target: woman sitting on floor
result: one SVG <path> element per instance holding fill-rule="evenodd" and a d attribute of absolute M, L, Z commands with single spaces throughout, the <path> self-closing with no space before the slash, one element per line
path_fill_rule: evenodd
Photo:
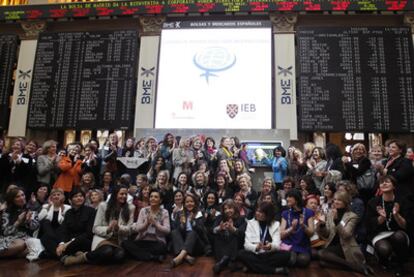
<path fill-rule="evenodd" d="M 168 211 L 165 209 L 161 208 L 162 199 L 159 191 L 155 189 L 150 192 L 149 202 L 150 206 L 141 209 L 137 222 L 132 225 L 132 232 L 137 232 L 138 234 L 135 240 L 127 240 L 122 243 L 122 247 L 133 257 L 138 260 L 145 261 L 163 261 L 167 251 L 166 237 L 170 232 L 170 223 Z"/>
<path fill-rule="evenodd" d="M 217 273 L 221 272 L 228 264 L 234 262 L 237 256 L 238 251 L 241 247 L 244 239 L 244 235 L 246 227 L 246 221 L 238 212 L 237 206 L 232 199 L 227 199 L 222 203 L 221 210 L 221 214 L 216 219 L 213 230 L 214 238 L 214 244 L 215 256 L 217 263 L 213 266 L 213 271 Z"/>
<path fill-rule="evenodd" d="M 80 253 L 90 251 L 92 242 L 93 235 L 92 230 L 95 218 L 96 211 L 94 208 L 86 206 L 85 203 L 86 198 L 84 192 L 79 188 L 75 188 L 70 194 L 69 199 L 72 207 L 66 213 L 63 221 L 58 230 L 53 237 L 49 236 L 42 238 L 42 242 L 47 252 L 46 256 L 59 258 L 64 263 L 65 267 L 77 262 L 77 258 L 76 253 Z"/>
<path fill-rule="evenodd" d="M 58 244 L 60 241 L 60 227 L 65 217 L 67 211 L 71 209 L 71 206 L 64 204 L 65 198 L 63 190 L 59 188 L 55 189 L 52 189 L 49 200 L 49 204 L 43 205 L 42 209 L 39 214 L 38 218 L 40 222 L 40 239 L 43 245 L 45 246 L 47 255 L 45 256 L 56 257 L 56 245 L 52 244 L 52 248 L 49 248 L 50 244 L 49 241 L 54 241 L 58 240 Z"/>
<path fill-rule="evenodd" d="M 2 218 L 0 242 L 0 257 L 21 257 L 26 256 L 27 252 L 26 241 L 39 226 L 36 213 L 30 211 L 25 208 L 26 204 L 25 192 L 20 188 L 12 188 L 5 194 L 6 208 L 2 212 Z"/>
<path fill-rule="evenodd" d="M 98 208 L 94 223 L 93 230 L 94 235 L 92 243 L 92 251 L 80 254 L 76 256 L 76 259 L 71 261 L 71 264 L 88 262 L 95 264 L 102 264 L 119 263 L 123 261 L 125 256 L 125 252 L 119 245 L 128 238 L 133 221 L 134 205 L 127 203 L 127 199 L 128 189 L 124 186 L 116 186 L 108 203 L 104 202 L 101 203 Z"/>
<path fill-rule="evenodd" d="M 393 177 L 389 175 L 379 178 L 379 188 L 383 196 L 378 196 L 372 199 L 368 202 L 366 217 L 366 221 L 370 243 L 374 248 L 379 259 L 379 263 L 386 268 L 392 267 L 397 276 L 403 274 L 404 269 L 403 266 L 409 256 L 409 249 L 410 241 L 408 235 L 408 228 L 413 220 L 412 211 L 412 203 L 395 195 L 395 189 L 397 185 L 397 180 Z"/>
<path fill-rule="evenodd" d="M 314 233 L 314 225 L 313 221 L 314 211 L 304 207 L 301 193 L 296 189 L 291 189 L 286 196 L 288 210 L 282 211 L 281 232 L 282 241 L 286 246 L 285 250 L 291 250 L 297 254 L 295 266 L 301 267 L 305 267 L 309 265 L 311 256 L 310 237 L 312 237 Z"/>
<path fill-rule="evenodd" d="M 189 192 L 185 197 L 183 211 L 178 213 L 177 218 L 173 223 L 172 240 L 173 249 L 175 257 L 171 262 L 171 267 L 175 267 L 182 263 L 184 260 L 190 264 L 194 264 L 195 260 L 194 256 L 204 254 L 202 253 L 209 254 L 206 252 L 211 252 L 211 248 L 208 244 L 207 233 L 204 224 L 204 217 L 202 213 L 198 208 L 199 206 L 197 197 Z"/>
<path fill-rule="evenodd" d="M 333 207 L 328 213 L 325 220 L 324 216 L 319 217 L 319 221 L 317 225 L 317 232 L 320 237 L 326 240 L 325 248 L 319 251 L 318 255 L 320 260 L 320 265 L 323 267 L 331 267 L 352 270 L 367 275 L 372 273 L 372 269 L 365 264 L 365 258 L 356 241 L 354 235 L 354 231 L 358 221 L 358 217 L 355 213 L 351 212 L 350 204 L 351 202 L 351 196 L 345 192 L 335 192 Z"/>
<path fill-rule="evenodd" d="M 281 243 L 280 236 L 280 226 L 279 222 L 274 220 L 275 216 L 275 211 L 273 205 L 263 201 L 258 207 L 255 214 L 255 218 L 248 221 L 245 235 L 244 250 L 240 250 L 238 254 L 238 260 L 240 261 L 246 266 L 245 271 L 249 270 L 256 273 L 267 274 L 288 274 L 287 265 L 294 263 L 294 258 L 291 252 L 283 251 L 279 251 Z"/>

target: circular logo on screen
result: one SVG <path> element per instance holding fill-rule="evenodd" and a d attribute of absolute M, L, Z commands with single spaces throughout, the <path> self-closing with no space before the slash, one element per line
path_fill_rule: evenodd
<path fill-rule="evenodd" d="M 226 48 L 220 47 L 210 47 L 202 50 L 194 55 L 193 60 L 195 66 L 204 71 L 199 77 L 205 77 L 207 83 L 209 83 L 209 77 L 213 76 L 218 77 L 215 73 L 227 70 L 234 66 L 236 62 L 236 56 L 230 53 Z"/>

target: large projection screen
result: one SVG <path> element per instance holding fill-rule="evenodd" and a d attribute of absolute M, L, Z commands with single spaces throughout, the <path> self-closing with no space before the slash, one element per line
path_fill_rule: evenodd
<path fill-rule="evenodd" d="M 173 22 L 165 23 L 161 36 L 158 83 L 157 87 L 155 128 L 196 128 L 233 129 L 270 129 L 272 125 L 271 68 L 272 64 L 271 43 L 271 29 L 269 21 L 205 21 L 201 22 Z"/>

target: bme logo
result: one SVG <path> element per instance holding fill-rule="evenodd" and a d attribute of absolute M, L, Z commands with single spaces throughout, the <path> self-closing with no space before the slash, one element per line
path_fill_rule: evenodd
<path fill-rule="evenodd" d="M 239 111 L 239 109 L 241 113 L 252 113 L 256 112 L 256 108 L 255 104 L 249 103 L 245 104 L 239 104 L 241 105 L 235 104 L 227 104 L 226 107 L 226 112 L 228 116 L 232 119 L 235 118 Z"/>

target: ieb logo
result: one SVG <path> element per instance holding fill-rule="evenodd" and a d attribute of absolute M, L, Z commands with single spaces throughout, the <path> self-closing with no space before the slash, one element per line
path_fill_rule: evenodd
<path fill-rule="evenodd" d="M 226 112 L 228 116 L 232 119 L 236 117 L 239 111 L 239 105 L 237 104 L 227 104 L 226 107 Z M 243 113 L 252 113 L 256 112 L 256 107 L 254 103 L 249 103 L 245 104 L 240 104 L 240 112 Z"/>
<path fill-rule="evenodd" d="M 232 119 L 237 115 L 238 111 L 238 105 L 236 104 L 228 104 L 226 107 L 226 112 L 228 116 Z"/>

